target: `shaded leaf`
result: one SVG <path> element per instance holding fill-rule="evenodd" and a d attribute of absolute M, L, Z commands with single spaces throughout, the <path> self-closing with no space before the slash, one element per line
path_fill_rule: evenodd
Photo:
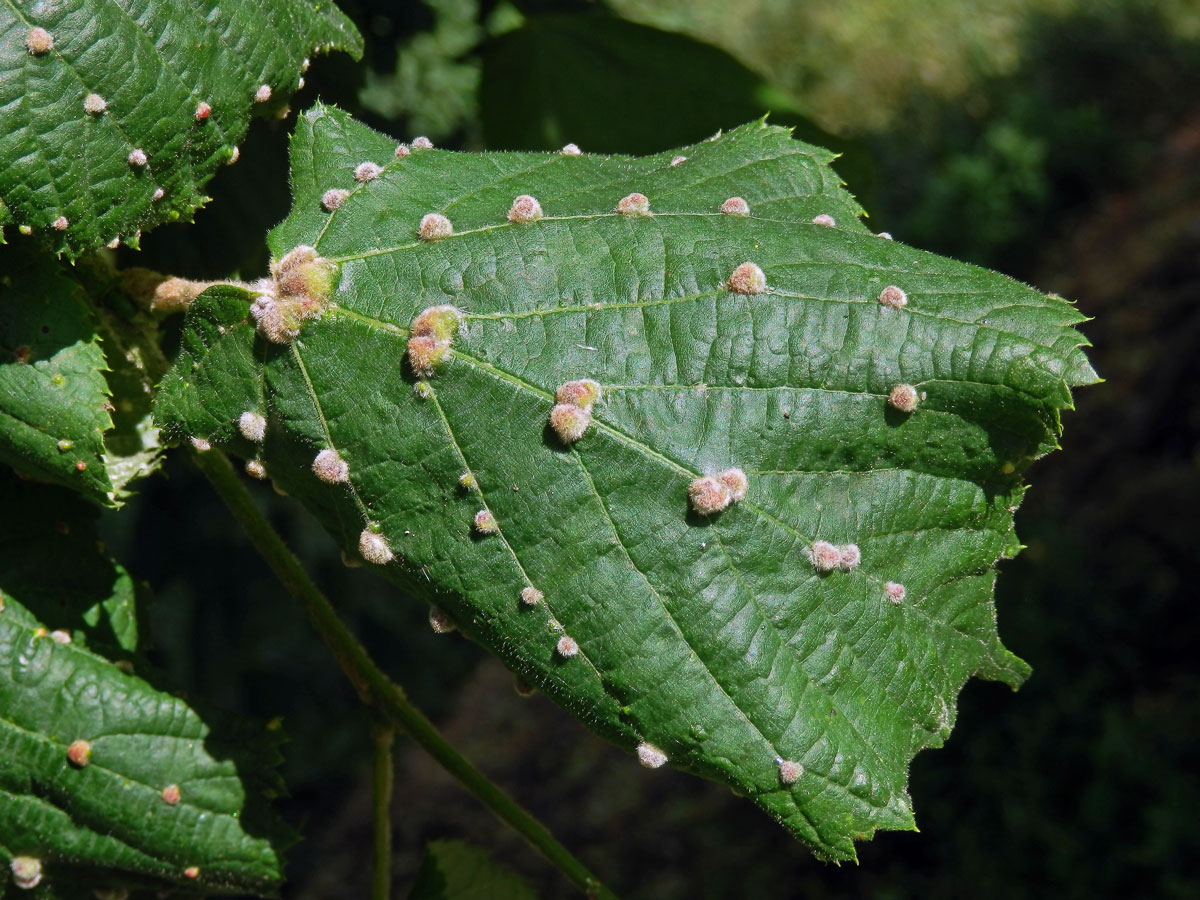
<path fill-rule="evenodd" d="M 90 510 L 60 488 L 13 484 L 7 475 L 0 482 L 6 516 L 0 535 L 0 852 L 6 877 L 13 856 L 42 859 L 44 875 L 39 897 L 70 895 L 73 887 L 185 885 L 212 893 L 275 894 L 281 878 L 282 853 L 293 837 L 266 807 L 266 795 L 278 795 L 279 732 L 206 712 L 155 688 L 87 648 L 115 640 L 127 646 L 136 638 L 130 576 L 97 552 Z M 78 740 L 88 741 L 90 754 L 85 766 L 70 763 L 67 749 Z M 74 633 L 75 639 L 62 644 L 55 627 Z"/>
<path fill-rule="evenodd" d="M 154 470 L 161 459 L 157 433 L 150 416 L 149 378 L 142 360 L 144 346 L 158 337 L 154 331 L 139 332 L 141 316 L 119 321 L 110 310 L 94 304 L 84 288 L 47 254 L 24 246 L 4 248 L 0 253 L 5 278 L 0 285 L 0 460 L 29 476 L 70 487 L 100 504 L 117 505 L 127 496 L 129 482 Z"/>
<path fill-rule="evenodd" d="M 689 143 L 758 116 L 766 108 L 779 115 L 795 108 L 788 98 L 723 51 L 681 35 L 598 14 L 533 16 L 517 29 L 484 44 L 480 102 L 486 145 L 517 149 L 556 149 L 571 141 L 592 152 L 650 153 L 665 145 Z"/>
<path fill-rule="evenodd" d="M 0 10 L 0 194 L 17 223 L 43 232 L 53 248 L 72 257 L 119 237 L 136 246 L 138 231 L 189 215 L 206 200 L 201 191 L 219 166 L 228 163 L 253 114 L 277 113 L 297 87 L 304 57 L 337 47 L 360 55 L 361 39 L 351 23 L 332 4 L 297 0 L 192 3 L 176 0 L 123 4 L 88 0 L 69 4 L 5 4 Z M 256 103 L 256 94 L 265 84 L 270 98 Z M 45 33 L 38 44 L 37 29 Z"/>
<path fill-rule="evenodd" d="M 522 877 L 491 860 L 489 853 L 463 841 L 433 841 L 426 845 L 426 853 L 407 900 L 533 900 L 536 896 Z"/>
<path fill-rule="evenodd" d="M 972 674 L 1018 686 L 1029 669 L 998 641 L 992 597 L 996 559 L 1018 552 L 1011 521 L 1029 463 L 1054 447 L 1071 385 L 1093 382 L 1073 306 L 995 274 L 870 235 L 821 151 L 754 123 L 703 143 L 645 158 L 420 151 L 395 159 L 393 142 L 332 109 L 318 106 L 303 118 L 293 143 L 294 212 L 270 236 L 275 258 L 304 243 L 341 267 L 330 306 L 289 345 L 272 344 L 255 334 L 248 292 L 209 290 L 189 310 L 183 349 L 160 394 L 156 415 L 173 438 L 197 435 L 264 460 L 267 472 L 355 553 L 367 525 L 367 554 L 382 560 L 381 541 L 396 557 L 383 573 L 440 606 L 461 628 L 602 735 L 632 750 L 646 742 L 680 768 L 731 784 L 825 857 L 854 858 L 854 841 L 882 828 L 913 828 L 906 769 L 914 754 L 949 735 L 958 691 Z M 457 337 L 428 386 L 415 385 L 404 353 L 416 315 L 441 303 L 464 310 Z M 583 439 L 565 446 L 547 425 L 557 386 L 577 378 L 596 378 L 604 392 Z M 689 484 L 735 465 L 750 479 L 745 499 L 706 519 L 689 509 Z M 860 547 L 862 561 L 850 571 L 816 572 L 808 554 L 817 540 Z M 332 448 L 348 463 L 349 483 L 330 485 L 313 476 L 314 455 Z M 762 266 L 768 288 L 758 295 L 730 291 L 730 273 L 747 260 Z M 537 195 L 546 218 L 517 226 L 504 218 L 515 194 Z M 418 222 L 433 211 L 452 219 L 455 235 L 433 243 L 417 240 Z M 268 418 L 262 451 L 238 435 L 235 422 L 243 410 Z M 908 415 L 888 406 L 889 392 L 904 381 L 915 387 L 920 406 Z M 617 201 L 634 190 L 649 196 L 651 217 L 616 214 Z M 384 166 L 381 177 L 355 188 L 349 173 L 364 160 Z M 748 201 L 749 216 L 722 215 L 717 207 L 733 193 Z M 878 298 L 889 284 L 907 291 L 907 307 L 885 307 Z M 330 187 L 350 190 L 332 215 L 320 201 Z M 789 784 L 780 760 L 804 766 Z M 521 603 L 526 586 L 542 592 L 537 605 Z M 558 652 L 563 636 L 575 639 L 577 654 Z M 480 511 L 494 518 L 496 529 L 477 527 Z"/>

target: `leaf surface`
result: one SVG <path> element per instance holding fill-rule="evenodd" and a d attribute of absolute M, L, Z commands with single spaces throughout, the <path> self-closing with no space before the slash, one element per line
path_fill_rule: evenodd
<path fill-rule="evenodd" d="M 361 55 L 361 39 L 351 23 L 331 3 L 300 0 L 193 2 L 186 0 L 136 0 L 129 2 L 20 3 L 6 0 L 0 6 L 0 198 L 17 224 L 44 233 L 53 248 L 72 257 L 119 237 L 136 246 L 138 231 L 189 215 L 206 200 L 201 191 L 220 166 L 229 162 L 253 114 L 278 113 L 298 84 L 303 60 L 315 52 L 339 48 Z M 52 38 L 52 46 L 42 50 L 31 35 L 39 28 Z M 263 85 L 269 88 L 269 99 L 255 101 Z"/>
<path fill-rule="evenodd" d="M 488 853 L 477 847 L 462 841 L 434 841 L 427 844 L 425 856 L 407 900 L 533 900 L 536 896 L 522 877 L 493 861 Z"/>
<path fill-rule="evenodd" d="M 0 249 L 0 266 L 6 275 L 0 287 L 0 460 L 28 476 L 66 486 L 103 505 L 117 505 L 128 495 L 128 483 L 154 470 L 160 461 L 159 439 L 149 414 L 148 380 L 137 343 L 142 338 L 134 325 L 105 329 L 100 318 L 111 319 L 112 312 L 103 307 L 48 254 L 31 248 L 17 246 Z"/>
<path fill-rule="evenodd" d="M 247 292 L 211 289 L 189 311 L 182 351 L 157 400 L 158 421 L 178 440 L 194 434 L 263 460 L 270 477 L 314 512 L 352 553 L 369 522 L 397 557 L 381 571 L 446 610 L 461 628 L 600 734 L 630 749 L 647 742 L 680 768 L 725 782 L 746 795 L 821 855 L 853 859 L 855 841 L 880 828 L 913 828 L 906 769 L 914 754 L 949 735 L 958 691 L 972 674 L 1019 686 L 1029 668 L 999 643 L 992 600 L 996 560 L 1019 550 L 1011 520 L 1030 461 L 1054 448 L 1070 385 L 1093 382 L 1072 306 L 993 273 L 918 251 L 868 233 L 822 152 L 758 122 L 694 146 L 643 158 L 421 151 L 396 159 L 393 141 L 325 106 L 305 115 L 293 142 L 294 211 L 270 236 L 275 258 L 304 243 L 342 267 L 330 307 L 286 346 L 256 336 Z M 465 311 L 452 350 L 422 396 L 404 359 L 413 318 L 440 303 Z M 547 425 L 559 384 L 592 377 L 604 390 L 584 438 L 566 446 Z M 689 484 L 733 465 L 746 470 L 746 499 L 708 518 L 689 509 Z M 862 563 L 849 571 L 816 572 L 808 554 L 816 540 L 860 547 Z M 331 447 L 349 463 L 349 484 L 327 485 L 313 475 L 314 453 Z M 729 275 L 747 260 L 762 266 L 769 288 L 756 296 L 730 291 Z M 450 217 L 456 234 L 435 243 L 416 239 L 419 220 L 433 211 Z M 512 225 L 504 214 L 517 194 L 538 196 L 546 218 Z M 234 423 L 246 409 L 269 419 L 261 449 L 241 438 Z M 910 415 L 888 406 L 890 389 L 906 381 L 925 397 Z M 634 190 L 649 197 L 653 216 L 616 215 L 617 201 Z M 349 175 L 362 160 L 384 166 L 382 177 L 356 188 Z M 904 309 L 885 308 L 877 298 L 888 284 L 908 292 Z M 722 215 L 718 205 L 735 193 L 749 202 L 750 216 Z M 334 186 L 351 190 L 340 210 L 325 212 L 321 194 Z M 485 536 L 472 523 L 486 509 L 500 528 Z M 787 784 L 779 761 L 800 763 L 804 772 Z M 564 634 L 577 641 L 579 653 L 565 658 L 557 649 Z M 545 595 L 535 606 L 520 602 L 526 586 Z M 890 601 L 887 583 L 904 584 L 904 599 Z M 834 217 L 836 228 L 812 223 L 820 213 Z"/>
<path fill-rule="evenodd" d="M 275 894 L 282 877 L 282 853 L 293 837 L 267 808 L 265 796 L 278 794 L 279 733 L 216 714 L 202 714 L 182 699 L 155 688 L 88 648 L 133 648 L 137 638 L 133 583 L 126 572 L 97 550 L 93 510 L 60 488 L 18 483 L 7 474 L 0 478 L 0 494 L 6 514 L 0 529 L 0 855 L 6 876 L 12 857 L 29 856 L 43 861 L 43 895 L 69 893 L 71 887 L 165 887 L 171 883 L 212 893 Z M 80 739 L 90 742 L 90 759 L 82 767 L 68 761 L 67 748 Z M 163 794 L 173 785 L 179 795 Z"/>

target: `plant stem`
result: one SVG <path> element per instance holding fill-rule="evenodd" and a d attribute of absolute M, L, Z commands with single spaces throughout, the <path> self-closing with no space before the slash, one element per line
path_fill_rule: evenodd
<path fill-rule="evenodd" d="M 367 652 L 339 618 L 335 610 L 267 520 L 224 454 L 212 449 L 204 453 L 192 452 L 192 458 L 237 520 L 246 529 L 251 541 L 291 594 L 302 604 L 318 632 L 363 700 L 398 729 L 406 733 L 440 765 L 497 816 L 516 831 L 592 898 L 616 900 L 615 895 L 606 887 L 548 831 L 546 827 L 487 778 L 446 741 L 428 719 L 411 704 L 401 687 L 392 682 L 376 665 Z"/>
<path fill-rule="evenodd" d="M 372 725 L 372 794 L 374 849 L 373 860 L 373 881 L 372 900 L 390 900 L 391 888 L 391 853 L 392 835 L 390 810 L 394 784 L 394 771 L 392 749 L 395 731 L 389 723 L 376 720 Z"/>

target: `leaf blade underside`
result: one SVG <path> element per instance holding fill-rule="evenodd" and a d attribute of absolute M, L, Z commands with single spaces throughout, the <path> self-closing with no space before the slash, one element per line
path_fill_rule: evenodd
<path fill-rule="evenodd" d="M 726 782 L 748 796 L 823 856 L 853 859 L 853 841 L 881 828 L 913 828 L 906 769 L 913 755 L 948 735 L 957 693 L 973 673 L 1019 685 L 1028 668 L 999 643 L 991 598 L 995 560 L 1019 550 L 1011 520 L 1028 463 L 1054 447 L 1070 384 L 1094 380 L 1072 326 L 1083 319 L 1072 307 L 1002 277 L 870 235 L 822 152 L 759 122 L 688 148 L 642 159 L 534 154 L 391 154 L 396 144 L 332 109 L 320 106 L 304 116 L 293 142 L 294 211 L 270 236 L 275 257 L 303 243 L 342 266 L 331 306 L 286 347 L 254 335 L 246 293 L 211 289 L 190 310 L 184 348 L 159 397 L 158 421 L 175 439 L 196 435 L 254 455 L 233 424 L 244 409 L 269 417 L 262 457 L 271 477 L 314 512 L 349 549 L 371 521 L 399 557 L 384 573 L 446 609 L 462 629 L 602 735 L 626 747 L 648 741 L 681 768 Z M 411 321 L 438 303 L 463 309 L 462 327 L 427 399 L 417 395 L 403 359 Z M 556 386 L 575 377 L 600 381 L 605 395 L 583 440 L 565 447 L 546 426 Z M 690 480 L 733 465 L 750 477 L 747 499 L 706 520 L 687 509 Z M 813 539 L 860 545 L 861 567 L 819 576 L 806 555 Z M 323 485 L 309 470 L 315 451 L 334 447 L 350 465 L 349 487 Z M 727 290 L 731 270 L 747 260 L 763 267 L 769 290 L 750 297 Z M 450 216 L 457 233 L 434 244 L 417 240 L 417 223 L 430 211 Z M 537 195 L 546 218 L 521 226 L 504 221 L 514 195 Z M 888 408 L 887 393 L 903 380 L 927 394 L 911 416 Z M 651 217 L 615 215 L 616 201 L 635 190 L 650 197 Z M 363 160 L 384 166 L 379 179 L 355 188 L 349 173 Z M 883 308 L 876 298 L 888 283 L 908 292 L 906 309 Z M 471 529 L 477 510 L 491 510 L 501 530 L 486 538 Z M 721 215 L 717 206 L 732 194 L 747 199 L 751 216 Z M 323 210 L 321 194 L 334 186 L 352 191 L 336 213 Z M 800 780 L 783 785 L 777 758 L 803 763 Z M 563 659 L 554 649 L 563 632 L 578 640 L 579 655 Z M 884 583 L 905 583 L 906 600 L 888 603 Z M 518 602 L 527 584 L 546 595 L 535 608 Z M 479 487 L 464 491 L 456 479 L 468 471 Z M 812 223 L 819 214 L 833 215 L 837 228 Z"/>

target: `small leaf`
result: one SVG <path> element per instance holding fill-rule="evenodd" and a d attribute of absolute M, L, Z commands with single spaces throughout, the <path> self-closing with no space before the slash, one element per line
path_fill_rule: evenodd
<path fill-rule="evenodd" d="M 0 248 L 0 266 L 6 274 L 0 289 L 0 459 L 28 476 L 67 486 L 103 505 L 119 505 L 129 494 L 128 483 L 155 470 L 160 462 L 158 435 L 150 416 L 150 379 L 141 358 L 141 344 L 156 339 L 154 334 L 139 334 L 135 320 L 118 322 L 110 311 L 91 302 L 86 292 L 50 255 L 25 247 Z"/>
<path fill-rule="evenodd" d="M 119 237 L 136 246 L 138 231 L 189 215 L 206 200 L 201 191 L 220 166 L 227 163 L 245 134 L 252 114 L 278 113 L 297 86 L 304 57 L 337 47 L 361 55 L 361 39 L 351 23 L 333 5 L 300 0 L 196 4 L 175 0 L 130 5 L 88 0 L 70 4 L 6 4 L 0 11 L 0 194 L 17 223 L 40 231 L 57 251 L 74 256 Z"/>
<path fill-rule="evenodd" d="M 426 845 L 426 853 L 407 900 L 534 900 L 535 894 L 523 878 L 492 860 L 489 854 L 477 847 L 462 841 L 433 841 Z"/>
<path fill-rule="evenodd" d="M 0 689 L 0 862 L 6 868 L 15 855 L 42 860 L 44 889 L 61 895 L 65 886 L 188 886 L 209 892 L 275 895 L 281 878 L 282 852 L 294 838 L 266 807 L 265 794 L 278 795 L 279 733 L 223 716 L 200 713 L 185 701 L 156 689 L 88 649 L 114 640 L 128 647 L 136 634 L 129 576 L 97 552 L 90 514 L 78 500 L 58 488 L 17 484 L 4 475 L 0 489 L 5 515 L 0 532 Z"/>
<path fill-rule="evenodd" d="M 821 151 L 759 122 L 679 150 L 638 158 L 571 154 L 457 154 L 425 149 L 394 157 L 395 142 L 324 106 L 305 115 L 293 143 L 294 211 L 270 236 L 276 260 L 320 257 L 340 274 L 331 298 L 301 304 L 279 286 L 258 298 L 228 289 L 202 294 L 189 312 L 182 351 L 157 400 L 156 417 L 174 439 L 198 436 L 254 458 L 281 487 L 315 513 L 347 549 L 438 606 L 460 630 L 649 768 L 669 764 L 731 785 L 825 857 L 847 860 L 874 830 L 915 827 L 906 785 L 911 757 L 950 734 L 958 692 L 972 674 L 1019 686 L 1029 668 L 999 642 L 992 599 L 996 561 L 1020 549 L 1011 524 L 1030 462 L 1054 448 L 1071 385 L 1093 382 L 1073 307 L 1001 276 L 870 234 Z M 320 451 L 336 450 L 349 476 L 330 485 L 312 470 Z M 266 416 L 265 440 L 250 446 L 236 429 L 242 410 Z M 383 166 L 380 177 L 356 187 L 351 174 L 364 161 Z M 332 213 L 321 204 L 327 190 L 349 191 Z M 435 234 L 420 224 L 436 214 L 450 223 Z"/>

